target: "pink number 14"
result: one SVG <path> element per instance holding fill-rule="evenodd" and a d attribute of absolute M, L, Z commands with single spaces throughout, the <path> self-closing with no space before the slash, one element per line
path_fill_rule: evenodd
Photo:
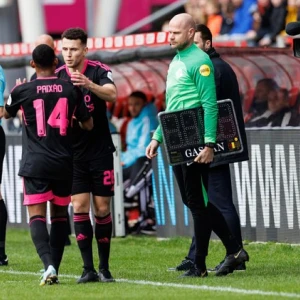
<path fill-rule="evenodd" d="M 67 98 L 59 98 L 59 99 L 49 117 L 47 121 L 47 122 L 51 127 L 55 128 L 59 128 L 60 135 L 65 136 L 67 133 L 68 122 L 69 123 L 67 116 L 68 114 L 68 103 Z M 33 105 L 36 111 L 37 132 L 38 136 L 43 137 L 41 136 L 46 136 L 45 112 L 44 107 L 44 100 L 42 99 L 37 99 L 33 101 Z"/>

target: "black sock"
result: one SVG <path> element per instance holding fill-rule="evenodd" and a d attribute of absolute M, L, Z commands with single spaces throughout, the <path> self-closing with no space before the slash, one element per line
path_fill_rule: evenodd
<path fill-rule="evenodd" d="M 49 236 L 46 224 L 46 218 L 42 216 L 37 215 L 30 218 L 30 223 L 29 223 L 32 240 L 35 246 L 36 250 L 44 265 L 45 270 L 47 269 L 49 265 L 53 265 L 51 257 L 51 254 L 49 242 Z"/>
<path fill-rule="evenodd" d="M 57 275 L 58 273 L 59 267 L 63 256 L 64 250 L 65 245 L 68 233 L 68 220 L 66 216 L 64 217 L 51 217 L 50 243 L 51 253 L 54 268 L 56 269 Z"/>
<path fill-rule="evenodd" d="M 225 219 L 221 213 L 213 204 L 209 203 L 208 204 L 208 208 L 210 212 L 211 219 L 213 224 L 212 223 L 213 230 L 218 236 L 221 240 L 226 249 L 226 255 L 232 254 L 238 252 L 242 246 L 239 243 L 235 237 L 231 232 Z"/>
<path fill-rule="evenodd" d="M 74 213 L 74 226 L 77 243 L 80 250 L 84 265 L 84 269 L 87 270 L 94 270 L 93 257 L 92 249 L 93 229 L 91 223 L 90 218 L 88 213 Z"/>
<path fill-rule="evenodd" d="M 0 258 L 3 257 L 5 257 L 5 245 L 6 235 L 7 217 L 7 211 L 5 203 L 3 199 L 1 199 L 0 202 Z"/>
<path fill-rule="evenodd" d="M 109 269 L 109 263 L 110 247 L 112 232 L 112 220 L 110 212 L 107 216 L 103 217 L 99 217 L 95 216 L 95 237 L 97 241 L 99 260 L 99 270 L 104 269 Z"/>

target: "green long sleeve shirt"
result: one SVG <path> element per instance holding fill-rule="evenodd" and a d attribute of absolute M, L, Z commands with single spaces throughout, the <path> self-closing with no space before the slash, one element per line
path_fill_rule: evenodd
<path fill-rule="evenodd" d="M 178 51 L 170 64 L 167 77 L 166 86 L 166 111 L 176 111 L 176 110 L 193 108 L 202 106 L 204 111 L 204 125 L 205 129 L 204 138 L 205 143 L 216 143 L 216 137 L 218 110 L 217 104 L 213 65 L 208 55 L 194 44 L 181 51 Z M 152 138 L 162 143 L 162 133 L 159 125 Z"/>

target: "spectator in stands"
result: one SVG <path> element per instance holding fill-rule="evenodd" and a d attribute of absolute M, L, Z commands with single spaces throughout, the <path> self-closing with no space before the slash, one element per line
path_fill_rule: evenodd
<path fill-rule="evenodd" d="M 257 0 L 232 0 L 233 4 L 235 8 L 234 12 L 233 27 L 229 34 L 230 35 L 232 39 L 239 38 L 245 38 L 246 34 L 252 29 L 253 21 L 253 11 L 255 7 L 256 1 Z"/>
<path fill-rule="evenodd" d="M 276 38 L 285 28 L 287 12 L 287 4 L 286 0 L 271 0 L 271 6 L 270 4 L 265 12 L 264 17 L 259 27 L 257 33 L 255 40 L 256 44 L 260 46 L 270 46 L 276 44 Z"/>
<path fill-rule="evenodd" d="M 206 16 L 205 12 L 206 0 L 188 0 L 184 6 L 185 10 L 185 12 L 192 16 L 196 23 L 202 23 L 206 24 Z"/>
<path fill-rule="evenodd" d="M 222 23 L 221 28 L 220 35 L 225 35 L 229 34 L 233 27 L 233 26 L 234 6 L 231 0 L 219 0 L 220 5 L 221 7 Z"/>
<path fill-rule="evenodd" d="M 289 126 L 299 126 L 299 118 L 296 110 L 290 107 L 289 102 L 289 97 L 288 90 L 283 88 L 279 88 L 271 90 L 268 94 L 268 99 L 267 103 L 269 108 L 263 114 L 253 118 L 245 125 L 248 127 L 273 127 L 278 126 L 282 127 Z"/>
<path fill-rule="evenodd" d="M 286 24 L 290 23 L 291 22 L 299 21 L 300 19 L 300 1 L 298 0 L 287 0 L 287 9 Z"/>
<path fill-rule="evenodd" d="M 218 0 L 207 0 L 206 6 L 205 7 L 205 11 L 207 19 L 207 26 L 210 30 L 212 32 L 213 36 L 216 36 L 220 34 L 223 18 L 221 14 L 221 9 L 220 4 Z"/>
<path fill-rule="evenodd" d="M 275 80 L 271 78 L 263 78 L 258 81 L 255 88 L 254 97 L 251 105 L 249 111 L 247 111 L 245 116 L 244 118 L 246 123 L 251 119 L 255 118 L 255 117 L 263 114 L 268 108 L 268 95 L 270 91 L 279 89 L 279 87 Z"/>
<path fill-rule="evenodd" d="M 257 0 L 257 3 L 253 11 L 253 21 L 252 30 L 248 31 L 247 36 L 248 42 L 250 46 L 256 46 L 257 44 L 256 39 L 259 33 L 259 32 L 263 32 L 264 35 L 266 33 L 262 31 L 266 28 L 270 27 L 269 21 L 270 23 L 270 16 L 272 7 L 271 2 L 270 0 Z"/>
<path fill-rule="evenodd" d="M 133 91 L 129 97 L 128 102 L 128 108 L 132 118 L 128 123 L 126 133 L 126 151 L 123 151 L 121 155 L 121 159 L 123 167 L 123 177 L 125 193 L 125 199 L 128 202 L 132 202 L 132 195 L 134 194 L 130 188 L 132 187 L 131 183 L 134 182 L 136 177 L 139 172 L 145 165 L 148 161 L 145 155 L 145 150 L 151 139 L 150 134 L 152 130 L 155 130 L 158 124 L 156 116 L 157 112 L 156 108 L 152 102 L 148 103 L 145 93 L 138 91 Z M 130 200 L 127 196 L 130 190 Z"/>

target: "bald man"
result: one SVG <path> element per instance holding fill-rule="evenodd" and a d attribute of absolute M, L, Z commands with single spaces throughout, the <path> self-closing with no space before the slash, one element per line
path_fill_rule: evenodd
<path fill-rule="evenodd" d="M 37 46 L 41 44 L 45 44 L 49 46 L 53 49 L 55 50 L 54 40 L 53 40 L 52 36 L 51 36 L 47 34 L 43 34 L 41 35 L 37 38 L 35 43 L 36 45 Z"/>
<path fill-rule="evenodd" d="M 45 44 L 49 46 L 50 47 L 55 50 L 55 44 L 53 39 L 51 35 L 45 34 L 39 35 L 35 42 L 35 46 L 42 45 L 40 44 Z M 63 61 L 58 58 L 58 61 L 57 68 L 59 68 L 64 64 Z M 31 77 L 30 80 L 31 81 L 36 79 L 37 77 L 35 72 Z"/>
<path fill-rule="evenodd" d="M 207 277 L 206 259 L 212 227 L 217 228 L 228 255 L 222 267 L 216 272 L 216 276 L 223 276 L 233 272 L 238 264 L 248 260 L 248 256 L 236 239 L 232 236 L 225 220 L 220 211 L 207 199 L 209 164 L 213 161 L 216 138 L 218 109 L 217 105 L 216 90 L 213 65 L 208 55 L 194 44 L 196 25 L 189 13 L 174 15 L 169 24 L 169 34 L 170 46 L 178 51 L 169 67 L 166 86 L 166 111 L 171 111 L 202 107 L 204 112 L 204 138 L 205 147 L 195 159 L 193 163 L 173 166 L 173 171 L 175 175 L 184 204 L 190 209 L 194 223 L 194 233 L 196 249 L 193 267 L 184 273 L 182 277 Z M 146 150 L 146 156 L 150 159 L 156 156 L 159 145 L 163 140 L 160 126 L 158 127 L 153 136 L 151 141 Z M 178 136 L 183 136 L 182 143 L 189 143 L 185 139 L 185 134 L 178 132 Z"/>

